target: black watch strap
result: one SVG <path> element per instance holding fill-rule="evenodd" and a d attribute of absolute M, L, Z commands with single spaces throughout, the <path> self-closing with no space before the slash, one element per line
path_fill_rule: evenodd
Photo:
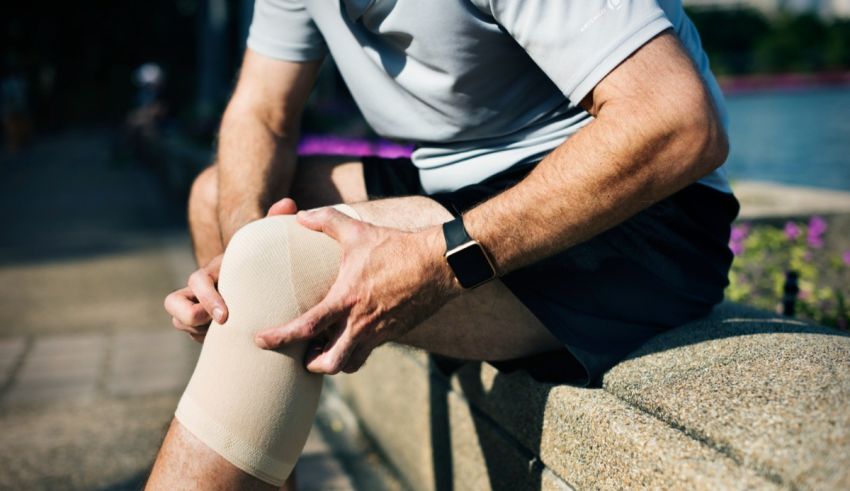
<path fill-rule="evenodd" d="M 486 252 L 480 244 L 470 237 L 464 226 L 462 216 L 456 218 L 443 224 L 443 232 L 447 247 L 445 257 L 457 280 L 462 287 L 466 289 L 474 288 L 495 278 L 496 271 Z"/>
<path fill-rule="evenodd" d="M 454 219 L 443 224 L 443 230 L 446 243 L 447 251 L 450 251 L 455 248 L 472 240 L 465 228 L 463 223 L 462 216 L 459 216 Z"/>

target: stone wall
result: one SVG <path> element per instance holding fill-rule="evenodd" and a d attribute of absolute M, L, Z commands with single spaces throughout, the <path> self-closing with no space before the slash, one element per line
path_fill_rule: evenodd
<path fill-rule="evenodd" d="M 361 420 L 361 425 L 413 490 L 538 489 L 850 489 L 850 336 L 836 331 L 725 303 L 707 318 L 656 337 L 605 375 L 602 389 L 586 389 L 538 383 L 522 372 L 503 374 L 486 363 L 468 363 L 446 370 L 444 364 L 423 352 L 394 345 L 377 350 L 359 373 L 334 377 L 334 386 Z"/>

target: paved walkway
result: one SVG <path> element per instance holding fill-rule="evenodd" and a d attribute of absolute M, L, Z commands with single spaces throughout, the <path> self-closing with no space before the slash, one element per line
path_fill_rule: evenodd
<path fill-rule="evenodd" d="M 162 194 L 155 178 L 143 169 L 112 164 L 108 153 L 109 141 L 105 131 L 73 132 L 46 139 L 16 157 L 0 157 L 0 206 L 5 221 L 0 236 L 0 489 L 136 489 L 142 484 L 199 351 L 199 346 L 172 330 L 162 307 L 162 297 L 182 282 L 193 267 L 180 205 Z M 330 447 L 315 426 L 300 464 L 300 490 L 348 490 L 360 487 L 350 472 L 345 471 L 341 462 L 368 458 L 363 449 L 345 455 Z M 338 417 L 324 409 L 328 422 Z"/>

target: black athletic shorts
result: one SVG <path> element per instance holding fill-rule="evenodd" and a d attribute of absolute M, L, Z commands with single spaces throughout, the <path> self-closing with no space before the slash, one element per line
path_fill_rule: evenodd
<path fill-rule="evenodd" d="M 730 225 L 739 212 L 739 203 L 733 195 L 695 183 L 644 210 L 621 224 L 587 241 L 546 259 L 503 276 L 501 280 L 564 345 L 566 350 L 508 362 L 492 363 L 502 370 L 526 369 L 538 380 L 584 386 L 598 384 L 605 372 L 654 335 L 708 314 L 714 305 L 722 300 L 733 255 L 728 247 Z M 416 167 L 407 159 L 388 159 L 368 157 L 363 159 L 366 188 L 370 199 L 411 195 L 424 195 Z M 533 164 L 516 167 L 455 191 L 428 195 L 456 215 L 461 213 L 514 185 L 529 173 Z"/>

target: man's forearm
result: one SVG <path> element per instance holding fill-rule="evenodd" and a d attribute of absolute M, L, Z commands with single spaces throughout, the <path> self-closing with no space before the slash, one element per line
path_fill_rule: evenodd
<path fill-rule="evenodd" d="M 222 240 L 226 244 L 237 230 L 248 222 L 261 218 L 278 194 L 288 194 L 295 170 L 297 135 L 276 133 L 257 117 L 249 112 L 244 113 L 228 110 L 223 119 L 219 140 L 217 159 L 219 190 L 219 202 L 218 213 L 222 234 Z"/>
<path fill-rule="evenodd" d="M 273 59 L 256 53 L 250 48 L 245 53 L 238 84 L 222 120 L 217 159 L 219 189 L 218 202 L 218 215 L 223 244 L 227 244 L 234 233 L 242 226 L 265 215 L 273 200 L 289 193 L 295 169 L 297 139 L 302 111 L 322 62 L 318 60 L 303 62 L 291 62 Z"/>
<path fill-rule="evenodd" d="M 471 210 L 464 219 L 470 235 L 480 241 L 490 253 L 502 274 L 582 242 L 623 221 L 643 209 L 704 176 L 725 161 L 728 148 L 725 133 L 711 98 L 674 36 L 661 35 L 613 72 L 598 86 L 584 106 L 597 118 L 545 158 L 528 177 L 511 189 Z"/>
<path fill-rule="evenodd" d="M 511 189 L 473 209 L 465 217 L 467 229 L 489 251 L 502 274 L 580 243 L 623 221 L 641 210 L 701 177 L 719 163 L 716 156 L 723 151 L 711 136 L 691 135 L 648 135 L 639 127 L 641 120 L 619 120 L 613 118 L 595 120 L 545 158 L 528 177 Z"/>

